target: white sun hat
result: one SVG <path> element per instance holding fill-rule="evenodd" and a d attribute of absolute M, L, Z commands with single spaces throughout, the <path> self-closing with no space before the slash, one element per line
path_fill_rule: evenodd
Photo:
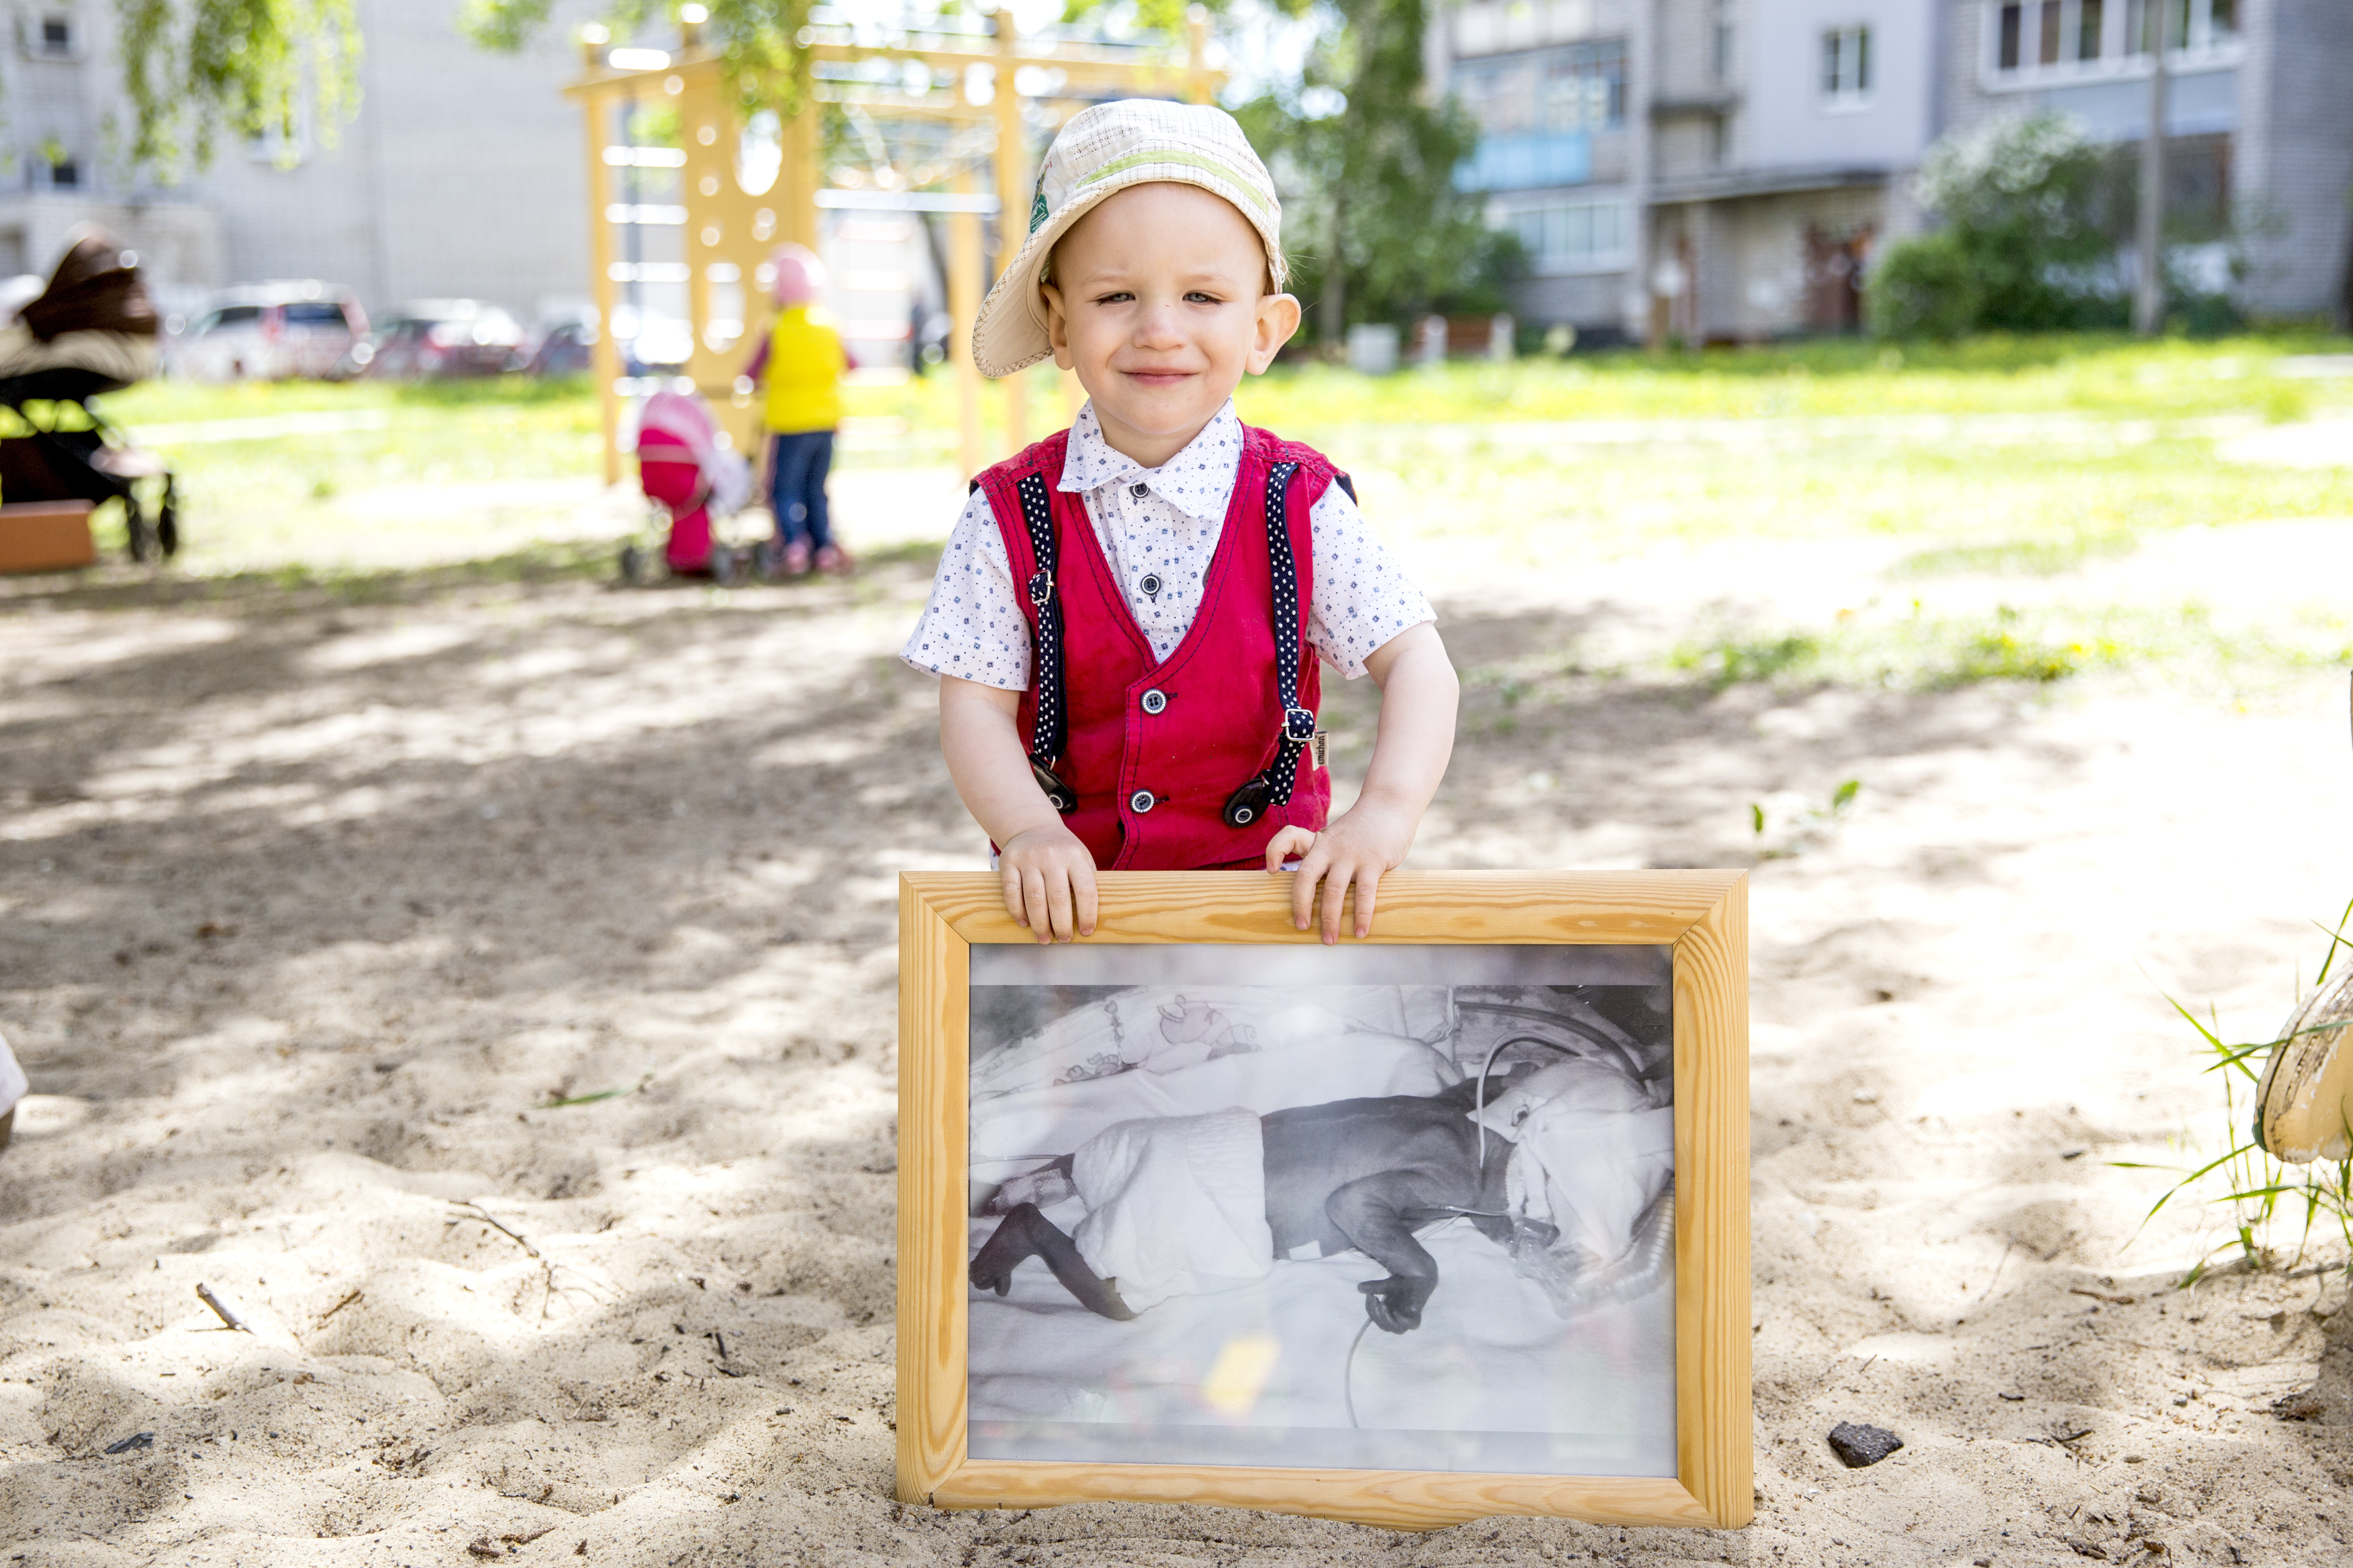
<path fill-rule="evenodd" d="M 1251 223 L 1265 245 L 1272 285 L 1280 290 L 1288 278 L 1280 240 L 1281 209 L 1270 174 L 1232 116 L 1217 108 L 1149 100 L 1127 100 L 1090 107 L 1064 124 L 1042 160 L 1023 247 L 991 289 L 978 313 L 973 337 L 975 363 L 987 377 L 1007 375 L 1045 359 L 1051 352 L 1039 277 L 1054 245 L 1082 216 L 1113 194 L 1136 184 L 1163 181 L 1194 184 L 1226 199 Z"/>

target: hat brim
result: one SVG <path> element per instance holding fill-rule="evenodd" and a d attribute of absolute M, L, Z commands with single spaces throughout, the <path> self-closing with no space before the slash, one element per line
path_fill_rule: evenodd
<path fill-rule="evenodd" d="M 1123 189 L 1152 182 L 1192 184 L 1227 200 L 1251 224 L 1266 247 L 1271 280 L 1279 291 L 1288 279 L 1280 243 L 1279 208 L 1261 208 L 1262 198 L 1207 168 L 1155 159 L 1122 168 L 1093 184 L 1029 235 L 1022 247 L 988 292 L 976 318 L 971 343 L 975 363 L 984 376 L 996 378 L 1019 372 L 1051 355 L 1047 309 L 1039 286 L 1042 271 L 1055 244 L 1094 206 Z"/>

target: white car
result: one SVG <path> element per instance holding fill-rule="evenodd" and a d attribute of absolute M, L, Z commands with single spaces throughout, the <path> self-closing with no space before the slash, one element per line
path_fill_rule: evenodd
<path fill-rule="evenodd" d="M 213 295 L 200 313 L 168 343 L 165 360 L 172 374 L 203 381 L 326 377 L 368 331 L 367 317 L 356 299 L 345 290 L 313 280 L 236 288 Z"/>

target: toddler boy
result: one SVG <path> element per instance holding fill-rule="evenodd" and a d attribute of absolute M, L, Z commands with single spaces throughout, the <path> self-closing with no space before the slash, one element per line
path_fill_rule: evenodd
<path fill-rule="evenodd" d="M 1132 100 L 1087 109 L 1066 124 L 1043 160 L 1027 242 L 983 302 L 972 345 L 983 374 L 999 377 L 1051 356 L 1090 395 L 1074 426 L 980 475 L 941 562 L 931 599 L 902 658 L 941 677 L 942 747 L 960 796 L 997 847 L 1008 910 L 1042 942 L 1093 933 L 1096 869 L 1279 868 L 1294 858 L 1293 924 L 1308 930 L 1322 884 L 1321 936 L 1335 943 L 1348 889 L 1356 888 L 1356 935 L 1369 934 L 1379 876 L 1401 863 L 1451 755 L 1458 688 L 1428 603 L 1363 522 L 1345 477 L 1313 449 L 1240 425 L 1230 401 L 1243 374 L 1262 373 L 1299 324 L 1301 305 L 1286 292 L 1278 200 L 1266 170 L 1231 117 L 1213 108 Z M 1357 803 L 1326 826 L 1330 784 L 1316 729 L 1320 658 L 1350 678 L 1368 672 L 1384 693 L 1376 746 Z"/>

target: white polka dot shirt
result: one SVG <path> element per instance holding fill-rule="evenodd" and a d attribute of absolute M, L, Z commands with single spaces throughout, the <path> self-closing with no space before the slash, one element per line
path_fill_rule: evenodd
<path fill-rule="evenodd" d="M 1156 659 L 1166 660 L 1191 629 L 1236 482 L 1244 429 L 1229 401 L 1188 445 L 1158 469 L 1149 469 L 1107 445 L 1090 404 L 1072 426 L 1060 489 L 1080 494 L 1100 545 Z M 1028 689 L 1031 639 L 1000 532 L 987 494 L 971 494 L 942 556 L 929 601 L 901 657 L 914 668 L 1006 689 Z M 1311 510 L 1314 585 L 1305 639 L 1322 659 L 1350 679 L 1365 673 L 1365 658 L 1401 632 L 1435 618 L 1433 609 L 1335 482 Z"/>

